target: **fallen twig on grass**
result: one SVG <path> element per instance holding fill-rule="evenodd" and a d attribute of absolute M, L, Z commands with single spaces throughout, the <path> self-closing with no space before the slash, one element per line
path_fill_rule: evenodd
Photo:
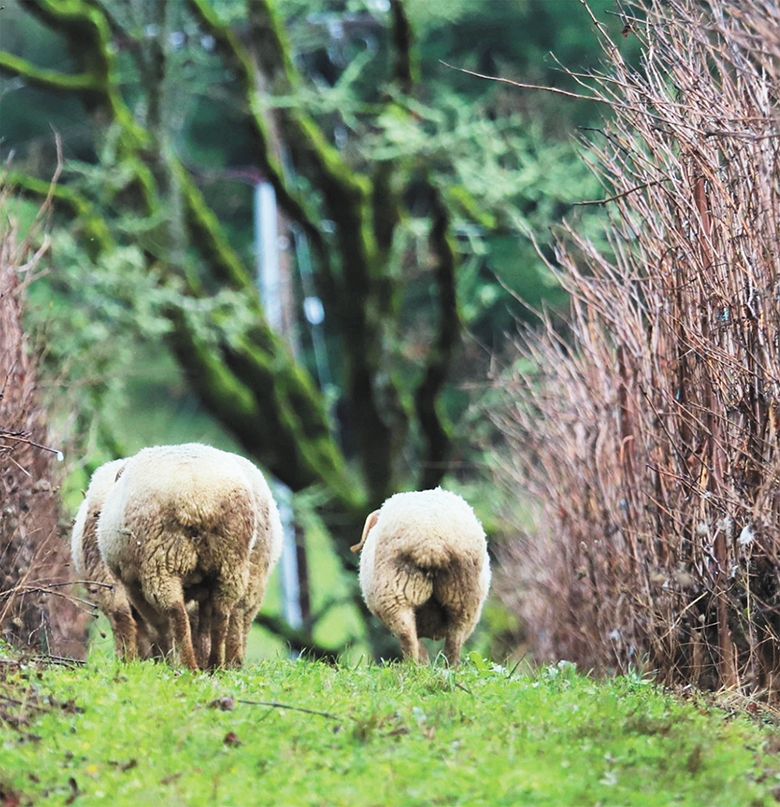
<path fill-rule="evenodd" d="M 304 708 L 278 702 L 262 701 L 257 701 L 242 699 L 236 699 L 238 703 L 250 705 L 254 705 L 293 711 L 314 715 L 341 722 L 344 718 L 343 717 L 332 713 Z"/>
<path fill-rule="evenodd" d="M 31 708 L 43 712 L 49 711 L 51 707 L 44 707 L 29 701 L 25 701 L 1 694 L 0 695 L 0 701 L 18 706 Z"/>

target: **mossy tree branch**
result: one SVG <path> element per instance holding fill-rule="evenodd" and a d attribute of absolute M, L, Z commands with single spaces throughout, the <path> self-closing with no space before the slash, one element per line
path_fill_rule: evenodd
<path fill-rule="evenodd" d="M 183 191 L 192 244 L 208 262 L 212 275 L 226 285 L 244 292 L 256 326 L 238 344 L 221 344 L 220 372 L 231 371 L 241 385 L 232 387 L 217 378 L 220 397 L 204 382 L 211 373 L 199 374 L 198 366 L 209 359 L 194 346 L 190 354 L 177 350 L 180 362 L 188 369 L 194 386 L 215 413 L 220 411 L 220 399 L 226 390 L 247 387 L 255 399 L 257 410 L 249 420 L 240 413 L 245 412 L 243 392 L 236 395 L 239 406 L 233 417 L 221 418 L 251 452 L 279 478 L 296 491 L 314 484 L 324 485 L 344 507 L 350 510 L 362 509 L 363 501 L 359 486 L 347 471 L 345 461 L 330 432 L 323 402 L 308 373 L 297 365 L 287 346 L 266 323 L 251 276 L 225 237 L 219 223 L 192 179 L 180 163 L 171 158 Z M 191 342 L 191 333 L 180 333 L 184 343 Z M 179 322 L 178 330 L 186 331 L 185 322 Z M 191 288 L 190 293 L 197 294 L 199 290 Z M 198 358 L 193 366 L 192 356 Z"/>
<path fill-rule="evenodd" d="M 173 326 L 172 347 L 208 408 L 268 467 L 295 490 L 317 483 L 323 485 L 349 510 L 361 508 L 361 488 L 348 474 L 344 460 L 330 434 L 323 401 L 308 375 L 297 366 L 288 349 L 266 324 L 250 274 L 229 244 L 194 182 L 177 160 L 171 156 L 171 171 L 182 187 L 193 244 L 208 262 L 214 277 L 232 287 L 246 292 L 256 326 L 239 345 L 230 345 L 219 336 L 223 328 L 212 318 L 208 328 L 218 336 L 218 345 L 204 344 L 181 309 L 171 308 L 167 313 Z M 133 119 L 119 92 L 118 79 L 111 59 L 90 59 L 91 63 L 102 65 L 103 102 L 120 126 L 128 129 L 124 142 L 130 166 L 143 171 L 143 180 L 150 192 L 141 198 L 143 214 L 152 216 L 159 210 L 157 181 L 144 162 L 143 147 L 154 139 Z M 103 34 L 109 30 L 98 9 L 82 2 L 70 2 L 66 8 L 52 9 L 48 0 L 40 0 L 44 19 L 52 24 L 68 11 L 66 32 L 84 32 L 76 17 L 76 6 L 85 17 L 88 30 L 94 34 L 92 46 L 108 46 Z M 182 276 L 179 267 L 158 262 L 158 269 L 169 279 Z M 189 295 L 200 296 L 203 292 L 186 277 Z"/>
<path fill-rule="evenodd" d="M 289 138 L 288 147 L 297 151 L 307 164 L 328 207 L 328 212 L 337 222 L 344 203 L 357 204 L 369 190 L 368 183 L 352 171 L 312 117 L 301 108 L 283 111 L 281 117 L 294 133 L 294 137 Z M 246 0 L 252 50 L 257 66 L 266 86 L 255 87 L 262 93 L 290 93 L 299 88 L 303 82 L 293 60 L 290 46 L 273 0 Z"/>
<path fill-rule="evenodd" d="M 249 102 L 250 117 L 256 142 L 256 154 L 260 167 L 266 178 L 274 187 L 279 203 L 286 214 L 311 240 L 320 257 L 327 254 L 327 245 L 314 213 L 306 203 L 287 182 L 282 165 L 273 148 L 273 141 L 262 102 L 261 89 L 258 85 L 259 77 L 251 56 L 234 32 L 221 21 L 207 0 L 188 0 L 191 11 L 203 28 L 214 37 L 220 52 L 227 65 L 234 71 L 241 82 Z"/>
<path fill-rule="evenodd" d="M 321 286 L 328 308 L 339 321 L 341 339 L 347 361 L 348 399 L 359 403 L 350 413 L 360 448 L 360 455 L 371 499 L 382 499 L 392 486 L 393 435 L 379 403 L 375 382 L 383 364 L 381 312 L 390 306 L 394 290 L 389 276 L 383 269 L 373 229 L 373 214 L 370 182 L 352 172 L 312 118 L 299 109 L 280 112 L 284 142 L 295 162 L 322 196 L 328 214 L 336 224 L 336 242 L 341 274 L 336 278 L 329 265 L 323 266 L 326 283 Z M 266 91 L 289 92 L 302 84 L 273 4 L 259 0 L 248 0 L 253 62 L 247 61 L 247 53 L 232 32 L 222 25 L 206 0 L 191 0 L 201 22 L 207 26 L 219 43 L 228 63 L 240 72 L 249 95 L 256 131 L 268 132 Z M 262 162 L 269 162 L 270 139 L 266 134 L 258 140 Z M 389 390 L 385 397 L 391 400 L 399 398 L 396 391 Z"/>
<path fill-rule="evenodd" d="M 297 166 L 321 195 L 327 216 L 336 224 L 335 238 L 340 256 L 342 275 L 336 291 L 340 300 L 328 301 L 338 309 L 346 309 L 343 303 L 344 293 L 359 295 L 368 302 L 373 290 L 371 280 L 382 271 L 377 258 L 377 245 L 371 226 L 371 182 L 350 169 L 337 149 L 330 142 L 314 119 L 303 108 L 295 107 L 278 111 L 285 144 Z M 302 84 L 302 79 L 293 61 L 289 44 L 273 0 L 246 0 L 255 71 L 261 78 L 253 87 L 253 105 L 263 110 L 265 94 L 293 94 Z"/>
<path fill-rule="evenodd" d="M 187 313 L 182 308 L 172 308 L 167 314 L 174 327 L 170 343 L 193 387 L 205 404 L 237 438 L 243 446 L 277 477 L 297 491 L 314 484 L 324 485 L 338 504 L 349 511 L 362 510 L 363 504 L 359 486 L 348 474 L 342 457 L 330 435 L 321 400 L 308 375 L 293 363 L 285 345 L 265 326 L 259 325 L 245 338 L 229 343 L 222 339 L 205 342 L 187 320 Z"/>
<path fill-rule="evenodd" d="M 460 338 L 460 323 L 456 285 L 456 254 L 450 233 L 450 215 L 440 190 L 429 183 L 431 194 L 433 218 L 430 239 L 433 252 L 436 257 L 434 276 L 437 293 L 436 298 L 439 307 L 437 331 L 428 353 L 424 376 L 415 393 L 415 405 L 426 448 L 420 475 L 420 485 L 423 489 L 437 486 L 445 474 L 451 445 L 451 435 L 443 417 L 438 410 L 440 393 L 449 374 L 454 351 Z"/>
<path fill-rule="evenodd" d="M 73 92 L 80 93 L 101 92 L 102 89 L 98 80 L 94 75 L 87 73 L 72 75 L 37 67 L 26 60 L 6 52 L 0 52 L 0 73 L 24 79 L 27 84 L 40 88 L 57 92 Z"/>
<path fill-rule="evenodd" d="M 133 167 L 133 183 L 126 191 L 131 198 L 137 197 L 150 209 L 159 205 L 156 183 L 147 162 L 152 139 L 146 130 L 138 124 L 122 96 L 119 85 L 115 52 L 111 40 L 111 28 L 99 6 L 84 0 L 20 0 L 25 9 L 57 33 L 65 37 L 74 56 L 86 75 L 93 77 L 94 89 L 80 93 L 88 109 L 107 108 L 111 116 L 119 125 L 122 133 L 120 147 L 127 163 Z"/>
<path fill-rule="evenodd" d="M 351 169 L 311 116 L 301 106 L 279 110 L 282 136 L 295 164 L 320 194 L 326 215 L 336 224 L 334 238 L 340 271 L 325 290 L 327 307 L 338 320 L 345 362 L 347 397 L 353 404 L 349 413 L 370 498 L 374 501 L 381 500 L 393 488 L 393 469 L 397 444 L 390 412 L 403 414 L 399 391 L 383 371 L 385 363 L 386 325 L 383 314 L 392 309 L 397 289 L 378 237 L 388 246 L 398 218 L 383 221 L 384 228 L 375 227 L 376 198 L 372 181 Z M 291 94 L 302 84 L 274 3 L 270 0 L 247 0 L 253 54 L 268 93 Z"/>
<path fill-rule="evenodd" d="M 403 0 L 391 0 L 390 4 L 393 23 L 391 31 L 395 57 L 394 72 L 394 79 L 401 91 L 407 95 L 411 94 L 418 80 L 419 68 L 413 46 L 414 42 L 413 30 Z"/>
<path fill-rule="evenodd" d="M 109 107 L 114 118 L 121 124 L 127 147 L 141 147 L 149 145 L 148 133 L 137 123 L 122 97 L 116 77 L 116 56 L 111 41 L 111 29 L 99 6 L 86 0 L 20 0 L 23 7 L 68 41 L 72 54 L 87 74 L 92 76 L 100 91 L 94 98 L 95 102 Z M 91 100 L 91 95 L 86 95 L 84 100 Z"/>
<path fill-rule="evenodd" d="M 90 201 L 84 196 L 68 186 L 59 184 L 53 185 L 49 182 L 17 171 L 10 171 L 2 174 L 2 183 L 24 196 L 41 200 L 51 197 L 53 204 L 68 215 L 84 233 L 86 240 L 85 244 L 88 254 L 94 259 L 102 252 L 113 250 L 116 245 L 110 230 Z"/>

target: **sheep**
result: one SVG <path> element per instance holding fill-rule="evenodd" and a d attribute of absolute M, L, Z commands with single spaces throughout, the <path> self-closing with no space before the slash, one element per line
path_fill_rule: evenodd
<path fill-rule="evenodd" d="M 283 529 L 277 505 L 265 478 L 253 464 L 244 458 L 236 455 L 236 459 L 243 465 L 251 482 L 257 511 L 261 516 L 258 522 L 258 528 L 261 533 L 250 555 L 250 565 L 247 589 L 231 615 L 226 646 L 226 665 L 240 667 L 244 661 L 248 636 L 254 619 L 262 604 L 268 580 L 281 554 L 283 541 Z M 210 616 L 206 607 L 190 617 L 198 626 L 198 654 L 201 661 L 208 658 L 210 638 L 207 626 Z"/>
<path fill-rule="evenodd" d="M 472 633 L 479 619 L 490 584 L 490 568 L 484 531 L 470 506 L 459 495 L 437 488 L 432 490 L 398 493 L 386 500 L 380 509 L 371 513 L 365 523 L 360 543 L 350 548 L 355 552 L 361 552 L 359 576 L 361 589 L 367 606 L 400 641 L 404 657 L 419 662 L 428 662 L 427 652 L 418 638 L 445 639 L 444 653 L 452 666 L 459 664 L 463 644 Z"/>
<path fill-rule="evenodd" d="M 95 603 L 108 617 L 113 631 L 117 655 L 126 660 L 132 659 L 139 655 L 139 640 L 142 646 L 141 655 L 148 654 L 148 643 L 145 639 L 143 630 L 139 631 L 138 623 L 123 585 L 110 571 L 100 556 L 97 537 L 97 522 L 105 499 L 126 462 L 123 458 L 102 465 L 94 471 L 84 499 L 78 511 L 71 534 L 71 552 L 74 569 L 79 577 L 85 581 L 88 594 Z"/>
<path fill-rule="evenodd" d="M 254 614 L 264 591 L 265 581 L 280 552 L 280 533 L 272 523 L 277 510 L 261 474 L 245 458 L 201 444 L 147 447 L 126 462 L 121 476 L 107 495 L 98 523 L 98 542 L 101 556 L 111 571 L 125 584 L 132 604 L 168 640 L 167 651 L 174 642 L 182 663 L 191 669 L 199 669 L 192 633 L 196 632 L 199 648 L 208 642 L 208 658 L 200 663 L 211 668 L 225 666 L 227 648 L 232 662 L 239 662 L 245 639 L 247 617 Z M 188 600 L 198 601 L 197 630 L 193 631 L 187 609 Z"/>

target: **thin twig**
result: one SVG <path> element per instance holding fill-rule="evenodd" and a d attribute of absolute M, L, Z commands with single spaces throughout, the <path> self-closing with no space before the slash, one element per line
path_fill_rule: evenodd
<path fill-rule="evenodd" d="M 305 708 L 277 702 L 257 701 L 242 699 L 237 699 L 238 703 L 268 707 L 314 715 L 341 722 L 344 719 L 340 716 L 332 713 Z"/>
<path fill-rule="evenodd" d="M 654 180 L 637 185 L 612 196 L 595 200 L 587 200 L 573 203 L 575 206 L 602 205 L 622 199 L 635 192 L 666 182 L 670 181 L 669 177 L 661 179 Z"/>

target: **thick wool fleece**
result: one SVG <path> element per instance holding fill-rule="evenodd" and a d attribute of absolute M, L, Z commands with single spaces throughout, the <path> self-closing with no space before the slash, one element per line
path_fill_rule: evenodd
<path fill-rule="evenodd" d="M 446 639 L 444 651 L 451 664 L 459 663 L 463 643 L 470 636 L 478 622 L 490 583 L 490 568 L 484 531 L 470 506 L 459 495 L 438 488 L 431 490 L 401 493 L 392 496 L 367 520 L 360 562 L 360 585 L 367 607 L 400 639 L 404 656 L 421 661 L 426 660 L 426 652 L 418 640 L 422 637 Z"/>
<path fill-rule="evenodd" d="M 238 457 L 249 478 L 253 494 L 258 517 L 256 521 L 256 542 L 250 554 L 249 574 L 246 593 L 239 602 L 231 618 L 228 637 L 227 659 L 232 664 L 238 666 L 243 663 L 249 631 L 264 598 L 268 580 L 281 555 L 283 543 L 283 529 L 277 505 L 268 484 L 260 471 L 250 462 L 242 457 Z"/>
<path fill-rule="evenodd" d="M 192 668 L 197 668 L 185 600 L 196 599 L 207 618 L 210 636 L 209 666 L 224 666 L 228 626 L 234 610 L 247 593 L 251 552 L 257 543 L 259 516 L 256 503 L 256 482 L 246 468 L 248 463 L 238 456 L 199 444 L 147 448 L 128 460 L 118 481 L 108 494 L 97 526 L 100 552 L 109 569 L 125 583 L 133 605 L 163 634 L 169 628 L 183 663 Z"/>
<path fill-rule="evenodd" d="M 85 498 L 80 507 L 75 520 L 71 536 L 71 552 L 74 569 L 79 578 L 84 580 L 89 598 L 106 614 L 112 626 L 118 655 L 124 659 L 134 658 L 138 652 L 138 629 L 124 585 L 111 572 L 100 556 L 97 537 L 97 524 L 106 496 L 115 483 L 117 476 L 126 460 L 115 460 L 99 467 L 93 474 Z"/>

